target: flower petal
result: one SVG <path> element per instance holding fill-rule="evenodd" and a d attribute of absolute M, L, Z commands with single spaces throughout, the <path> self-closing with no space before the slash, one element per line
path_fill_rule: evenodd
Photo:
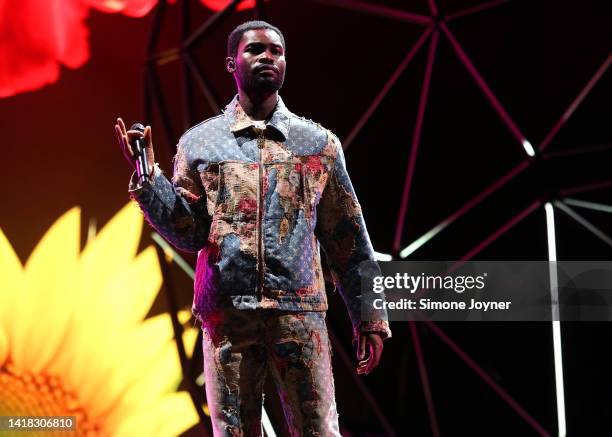
<path fill-rule="evenodd" d="M 126 15 L 133 17 L 141 17 L 145 15 L 156 5 L 158 0 L 83 0 L 88 4 L 97 9 L 104 12 L 111 13 L 121 12 Z"/>
<path fill-rule="evenodd" d="M 95 384 L 90 383 L 83 386 L 80 392 L 80 399 L 88 408 L 89 413 L 93 418 L 105 414 L 112 408 L 117 409 L 118 403 L 130 386 L 142 377 L 143 369 L 143 363 L 155 362 L 160 359 L 164 353 L 168 353 L 168 346 L 174 346 L 172 325 L 169 314 L 165 313 L 148 319 L 135 329 L 125 333 L 120 337 L 116 337 L 115 345 L 110 345 L 114 351 L 107 359 L 104 368 L 104 372 Z M 129 360 L 124 359 L 129 356 Z"/>
<path fill-rule="evenodd" d="M 151 245 L 108 280 L 106 286 L 100 293 L 90 296 L 84 303 L 85 308 L 96 308 L 96 312 L 88 315 L 83 322 L 89 324 L 96 323 L 101 324 L 102 329 L 113 331 L 121 331 L 142 321 L 148 313 L 157 295 L 162 283 L 162 278 L 156 251 Z"/>
<path fill-rule="evenodd" d="M 156 431 L 155 435 L 161 437 L 173 437 L 179 435 L 195 425 L 200 421 L 190 396 L 187 392 L 183 392 L 173 393 L 164 397 L 164 398 L 159 404 L 158 416 L 161 427 Z"/>
<path fill-rule="evenodd" d="M 78 288 L 78 260 L 80 240 L 80 209 L 75 207 L 60 217 L 49 229 L 35 248 L 26 264 L 25 271 L 24 284 L 19 303 L 13 307 L 15 315 L 13 322 L 11 353 L 16 368 L 25 368 L 34 373 L 40 372 L 49 362 L 62 342 L 69 324 Z"/>
<path fill-rule="evenodd" d="M 2 230 L 0 228 L 0 323 L 0 327 L 4 326 L 7 331 L 14 316 L 15 303 L 20 297 L 23 278 L 23 268 L 20 261 Z"/>
<path fill-rule="evenodd" d="M 229 4 L 231 0 L 200 0 L 202 4 L 208 8 L 213 11 L 219 11 L 225 8 Z M 244 0 L 236 7 L 236 11 L 241 11 L 247 9 L 251 9 L 255 7 L 255 0 Z"/>
<path fill-rule="evenodd" d="M 176 389 L 183 377 L 175 343 L 173 342 L 166 346 L 163 354 L 154 361 L 149 361 L 149 367 L 141 369 L 139 378 L 125 390 L 123 396 L 106 422 L 107 426 L 111 429 L 117 426 L 123 418 L 138 414 L 143 409 L 149 408 L 147 403 L 160 398 L 166 393 Z M 198 334 L 196 329 L 191 328 L 184 331 L 183 338 L 187 351 L 192 350 Z"/>
<path fill-rule="evenodd" d="M 198 423 L 198 417 L 188 392 L 180 392 L 168 395 L 140 413 L 129 417 L 121 423 L 114 434 L 119 437 L 139 435 L 164 436 L 173 437 L 181 434 L 193 426 Z M 152 422 L 151 417 L 158 418 Z"/>
<path fill-rule="evenodd" d="M 71 68 L 76 68 L 84 64 L 89 57 L 88 30 L 85 22 L 89 8 L 79 0 L 20 0 L 20 1 L 0 1 L 0 27 L 2 34 L 0 41 L 0 97 L 6 97 L 21 92 L 34 90 L 56 81 L 59 75 L 59 63 Z"/>
<path fill-rule="evenodd" d="M 94 308 L 83 308 L 90 296 L 96 296 L 104 290 L 113 278 L 116 272 L 121 270 L 132 261 L 136 254 L 141 235 L 143 220 L 142 215 L 136 206 L 132 203 L 127 203 L 109 222 L 94 239 L 87 244 L 81 256 L 81 289 L 82 293 L 79 307 L 86 312 L 94 312 Z M 100 265 L 103 260 L 104 264 Z"/>
<path fill-rule="evenodd" d="M 0 325 L 0 368 L 2 367 L 8 356 L 9 352 L 9 345 L 8 338 L 3 328 Z"/>

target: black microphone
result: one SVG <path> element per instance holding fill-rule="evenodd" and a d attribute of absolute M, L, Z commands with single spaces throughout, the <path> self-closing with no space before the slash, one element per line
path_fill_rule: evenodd
<path fill-rule="evenodd" d="M 133 138 L 132 143 L 137 158 L 136 165 L 136 169 L 139 182 L 143 178 L 148 181 L 150 176 L 149 166 L 148 166 L 144 143 L 143 138 Z M 134 130 L 144 134 L 145 127 L 140 123 L 136 123 L 131 126 L 130 130 Z"/>

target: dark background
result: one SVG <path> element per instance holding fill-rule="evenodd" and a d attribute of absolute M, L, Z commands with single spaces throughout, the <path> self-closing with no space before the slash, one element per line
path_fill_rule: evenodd
<path fill-rule="evenodd" d="M 181 65 L 175 61 L 156 66 L 174 131 L 172 145 L 166 141 L 157 111 L 151 120 L 143 120 L 142 89 L 146 41 L 153 14 L 141 19 L 91 12 L 91 60 L 79 70 L 63 70 L 59 81 L 40 90 L 0 100 L 0 127 L 2 131 L 2 209 L 0 224 L 23 262 L 50 225 L 74 204 L 82 207 L 83 224 L 95 218 L 99 229 L 128 201 L 127 184 L 130 171 L 115 142 L 113 123 L 118 115 L 129 123 L 140 119 L 153 125 L 156 159 L 167 172 L 177 136 L 190 124 L 183 111 Z M 533 1 L 511 1 L 452 22 L 448 26 L 524 135 L 537 146 L 611 52 L 611 16 L 600 1 Z M 287 78 L 281 94 L 291 111 L 319 122 L 344 138 L 422 32 L 420 26 L 304 0 L 266 2 L 267 19 L 283 30 L 287 43 Z M 505 126 L 454 53 L 447 39 L 440 36 L 401 247 L 409 244 L 527 157 L 523 149 Z M 346 152 L 347 163 L 376 251 L 390 254 L 414 127 L 428 48 L 427 42 Z M 552 435 L 557 433 L 551 324 L 543 323 L 439 323 L 440 327 Z M 596 153 L 566 156 L 535 166 L 449 227 L 409 258 L 455 260 L 463 255 L 536 199 L 554 200 L 558 188 L 609 179 L 611 152 L 604 148 Z M 418 324 L 441 436 L 538 435 L 429 328 Z M 612 328 L 608 323 L 562 323 L 568 436 L 610 436 L 609 413 L 612 407 L 612 387 L 607 356 Z M 432 435 L 407 322 L 393 323 L 393 339 L 386 342 L 382 365 L 364 380 L 398 435 Z M 547 149 L 550 153 L 611 144 L 611 72 L 607 71 Z M 478 260 L 543 260 L 547 258 L 545 212 L 541 207 L 477 255 Z M 250 19 L 253 11 L 235 12 L 199 44 L 194 54 L 223 106 L 234 94 L 233 82 L 223 68 L 226 36 L 238 23 Z M 386 435 L 335 351 L 334 364 L 340 420 L 346 435 Z M 612 249 L 557 209 L 557 254 L 563 260 L 609 260 Z M 332 294 L 328 321 L 346 351 L 352 355 L 349 322 L 338 294 Z M 178 5 L 169 7 L 163 21 L 159 49 L 175 47 L 180 40 Z M 612 231 L 610 214 L 580 209 L 581 214 L 609 235 Z M 403 2 L 375 2 L 429 16 L 426 0 Z M 450 13 L 484 2 L 470 0 L 438 1 L 441 14 Z M 612 205 L 611 187 L 572 196 Z M 182 305 L 190 306 L 192 284 L 176 269 L 174 277 L 180 288 Z M 192 30 L 212 14 L 194 1 L 189 7 Z M 193 91 L 198 121 L 214 115 L 197 89 Z M 284 425 L 272 392 L 266 399 L 277 429 Z M 166 310 L 161 294 L 151 313 Z M 146 231 L 142 247 L 152 243 Z"/>

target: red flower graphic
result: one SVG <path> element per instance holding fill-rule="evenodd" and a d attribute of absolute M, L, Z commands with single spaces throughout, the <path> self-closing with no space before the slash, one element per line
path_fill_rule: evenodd
<path fill-rule="evenodd" d="M 210 9 L 214 11 L 218 11 L 224 9 L 232 0 L 200 0 L 202 4 L 203 4 Z M 235 10 L 239 11 L 241 10 L 253 8 L 255 7 L 255 0 L 245 0 L 238 4 Z"/>
<path fill-rule="evenodd" d="M 81 1 L 103 12 L 112 13 L 120 12 L 131 17 L 141 17 L 145 15 L 157 4 L 158 0 L 83 0 Z M 169 3 L 173 3 L 177 0 L 169 1 Z"/>
<path fill-rule="evenodd" d="M 21 92 L 30 91 L 56 81 L 59 75 L 59 64 L 71 68 L 78 68 L 86 62 L 89 56 L 88 37 L 88 29 L 84 22 L 89 8 L 80 0 L 0 0 L 0 64 L 0 97 L 7 97 Z"/>
<path fill-rule="evenodd" d="M 115 13 L 119 12 L 132 17 L 143 17 L 157 4 L 158 0 L 0 0 L 0 98 L 38 89 L 58 80 L 61 65 L 75 69 L 81 67 L 89 58 L 89 30 L 85 21 L 91 7 L 107 13 Z M 202 4 L 215 12 L 228 5 L 229 0 L 201 0 Z M 253 8 L 255 4 L 254 0 L 240 2 L 237 10 Z"/>

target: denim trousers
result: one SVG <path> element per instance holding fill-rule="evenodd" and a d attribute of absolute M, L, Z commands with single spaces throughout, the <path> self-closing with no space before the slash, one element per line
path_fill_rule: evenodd
<path fill-rule="evenodd" d="M 263 386 L 268 373 L 272 377 L 280 398 L 289 431 L 292 436 L 340 436 L 334 390 L 331 362 L 331 353 L 324 312 L 291 312 L 276 310 L 239 310 L 232 308 L 216 311 L 203 318 L 203 350 L 206 394 L 215 436 L 262 436 L 261 420 L 263 400 Z"/>

